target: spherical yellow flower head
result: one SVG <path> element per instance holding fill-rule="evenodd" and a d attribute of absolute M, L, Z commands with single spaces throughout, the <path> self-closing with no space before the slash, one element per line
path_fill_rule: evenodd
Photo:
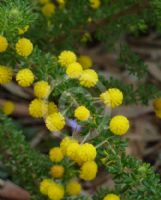
<path fill-rule="evenodd" d="M 83 69 L 87 69 L 92 67 L 93 63 L 91 58 L 90 57 L 85 55 L 81 55 L 78 59 L 78 62 L 82 65 Z"/>
<path fill-rule="evenodd" d="M 12 79 L 13 73 L 11 68 L 9 67 L 0 65 L 0 84 L 3 84 L 1 85 L 9 83 Z"/>
<path fill-rule="evenodd" d="M 100 7 L 101 3 L 101 1 L 99 0 L 89 0 L 90 2 L 90 4 L 91 8 L 96 9 Z"/>
<path fill-rule="evenodd" d="M 96 149 L 92 144 L 86 143 L 81 145 L 80 146 L 78 150 L 77 149 L 78 153 L 77 157 L 79 161 L 79 163 L 83 163 L 88 161 L 92 161 L 95 160 L 97 154 Z"/>
<path fill-rule="evenodd" d="M 6 51 L 8 47 L 8 43 L 7 39 L 3 36 L 0 36 L 0 53 L 2 53 Z"/>
<path fill-rule="evenodd" d="M 88 120 L 89 116 L 90 118 L 90 111 L 84 106 L 80 106 L 76 108 L 74 112 L 74 115 L 77 119 L 81 121 L 85 121 Z"/>
<path fill-rule="evenodd" d="M 79 148 L 80 145 L 77 143 L 72 143 L 67 147 L 67 151 L 66 155 L 72 160 L 76 161 L 77 157 L 77 152 Z"/>
<path fill-rule="evenodd" d="M 42 100 L 38 99 L 34 99 L 33 102 L 32 100 L 29 106 L 29 113 L 32 117 L 37 118 L 41 118 L 45 116 L 47 112 L 48 107 L 46 102 Z"/>
<path fill-rule="evenodd" d="M 129 124 L 129 120 L 125 117 L 121 115 L 120 115 L 113 117 L 110 122 L 110 125 L 109 126 L 112 133 L 116 135 L 122 135 L 126 134 L 130 126 Z"/>
<path fill-rule="evenodd" d="M 30 40 L 25 38 L 21 38 L 21 40 L 20 38 L 16 44 L 16 51 L 18 55 L 25 57 L 27 57 L 32 53 L 33 49 L 33 45 Z"/>
<path fill-rule="evenodd" d="M 154 109 L 157 110 L 161 110 L 161 98 L 159 98 L 155 100 L 153 104 Z"/>
<path fill-rule="evenodd" d="M 19 70 L 16 76 L 16 80 L 21 87 L 27 87 L 31 86 L 34 81 L 34 75 L 33 73 L 30 69 L 26 68 L 24 69 Z"/>
<path fill-rule="evenodd" d="M 74 62 L 74 63 L 69 64 L 67 68 L 66 73 L 70 78 L 74 78 L 75 79 L 79 78 L 83 71 L 82 67 L 78 62 Z"/>
<path fill-rule="evenodd" d="M 26 25 L 26 26 L 22 28 L 18 28 L 18 34 L 21 35 L 22 35 L 28 31 L 29 27 L 29 25 Z"/>
<path fill-rule="evenodd" d="M 66 191 L 68 195 L 75 196 L 80 194 L 82 189 L 81 185 L 78 181 L 74 180 L 72 180 L 68 182 L 66 187 Z"/>
<path fill-rule="evenodd" d="M 100 95 L 100 99 L 104 102 L 106 106 L 114 108 L 120 106 L 122 104 L 123 100 L 123 94 L 119 89 L 115 88 L 112 88 L 104 92 Z"/>
<path fill-rule="evenodd" d="M 73 143 L 78 143 L 78 141 L 74 140 L 75 139 L 68 137 L 66 137 L 61 141 L 60 146 L 60 147 L 64 155 L 67 155 L 67 150 L 69 146 Z"/>
<path fill-rule="evenodd" d="M 62 161 L 64 157 L 63 153 L 62 152 L 61 148 L 57 147 L 53 147 L 55 148 L 50 149 L 49 153 L 49 157 L 51 161 L 57 163 Z"/>
<path fill-rule="evenodd" d="M 62 67 L 68 67 L 71 63 L 76 62 L 77 58 L 74 52 L 66 50 L 64 51 L 62 51 L 58 57 L 58 61 Z"/>
<path fill-rule="evenodd" d="M 157 117 L 161 119 L 161 110 L 155 110 L 155 113 Z"/>
<path fill-rule="evenodd" d="M 117 195 L 113 194 L 109 194 L 105 196 L 103 200 L 120 200 L 120 197 Z"/>
<path fill-rule="evenodd" d="M 49 95 L 51 91 L 51 88 L 49 84 L 47 83 L 49 82 L 43 81 L 39 81 L 35 83 L 34 88 L 34 94 L 36 97 L 42 99 L 40 98 L 44 99 L 42 98 L 47 98 Z"/>
<path fill-rule="evenodd" d="M 95 179 L 96 177 L 97 172 L 98 168 L 96 163 L 93 161 L 89 161 L 85 163 L 84 163 L 81 168 L 80 174 L 80 178 L 86 181 L 91 181 Z"/>
<path fill-rule="evenodd" d="M 94 87 L 96 85 L 98 81 L 98 77 L 97 73 L 93 70 L 91 69 L 87 69 L 85 70 L 84 70 L 80 78 L 80 85 L 81 85 L 88 88 Z"/>
<path fill-rule="evenodd" d="M 12 114 L 15 108 L 15 104 L 11 101 L 6 101 L 3 106 L 2 111 L 3 109 L 4 114 L 8 115 Z"/>
<path fill-rule="evenodd" d="M 51 2 L 48 0 L 39 0 L 40 4 L 45 4 Z"/>
<path fill-rule="evenodd" d="M 64 167 L 60 165 L 54 165 L 50 170 L 50 172 L 53 178 L 61 178 L 63 176 L 64 172 Z"/>
<path fill-rule="evenodd" d="M 63 8 L 65 5 L 65 0 L 57 0 L 58 5 L 59 3 L 60 8 Z"/>
<path fill-rule="evenodd" d="M 56 112 L 58 113 L 54 113 L 47 116 L 46 120 L 46 124 L 47 128 L 51 131 L 59 131 L 63 129 L 65 125 L 65 120 L 63 116 L 60 112 Z"/>
<path fill-rule="evenodd" d="M 157 117 L 161 119 L 161 97 L 159 98 L 157 98 L 153 103 L 154 110 Z"/>
<path fill-rule="evenodd" d="M 50 17 L 54 14 L 55 10 L 55 5 L 52 3 L 46 3 L 42 8 L 42 13 L 45 15 L 43 16 Z"/>
<path fill-rule="evenodd" d="M 53 102 L 49 102 L 48 105 L 48 115 L 58 112 L 58 108 L 56 104 Z"/>
<path fill-rule="evenodd" d="M 40 186 L 40 190 L 41 194 L 45 195 L 49 194 L 48 193 L 49 186 L 54 182 L 50 179 L 44 179 L 40 184 L 39 188 Z"/>
<path fill-rule="evenodd" d="M 63 186 L 57 183 L 54 183 L 50 185 L 48 191 L 48 195 L 49 199 L 54 200 L 59 200 L 63 199 L 64 195 L 64 190 Z"/>

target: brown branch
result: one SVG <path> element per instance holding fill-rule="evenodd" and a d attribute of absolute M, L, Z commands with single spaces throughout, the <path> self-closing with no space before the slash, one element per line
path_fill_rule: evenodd
<path fill-rule="evenodd" d="M 25 190 L 21 188 L 9 181 L 5 181 L 5 183 L 4 181 L 2 185 L 1 183 L 0 192 L 0 199 L 9 200 L 29 200 L 30 198 L 30 194 Z"/>

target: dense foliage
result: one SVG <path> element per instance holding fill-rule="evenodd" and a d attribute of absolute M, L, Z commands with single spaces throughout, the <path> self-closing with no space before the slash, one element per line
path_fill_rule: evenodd
<path fill-rule="evenodd" d="M 22 125 L 6 116 L 8 110 L 0 115 L 0 159 L 11 175 L 14 182 L 28 190 L 33 200 L 46 199 L 47 194 L 52 200 L 69 199 L 85 200 L 89 199 L 100 200 L 159 200 L 161 196 L 161 185 L 159 176 L 155 174 L 151 166 L 126 154 L 127 141 L 121 137 L 129 130 L 129 120 L 124 116 L 111 117 L 112 109 L 123 104 L 147 104 L 161 95 L 159 89 L 151 83 L 147 82 L 146 77 L 148 72 L 147 67 L 139 56 L 134 53 L 122 38 L 128 34 L 137 35 L 141 32 L 146 32 L 152 25 L 160 32 L 161 10 L 161 1 L 157 0 L 120 0 L 116 1 L 104 0 L 76 0 L 57 1 L 54 3 L 43 0 L 22 0 L 5 0 L 0 2 L 0 25 L 1 29 L 0 38 L 0 84 L 4 85 L 14 79 L 20 87 L 33 86 L 35 99 L 29 103 L 29 114 L 35 118 L 41 118 L 50 132 L 60 132 L 61 142 L 67 136 L 74 141 L 68 150 L 61 155 L 62 148 L 61 144 L 54 145 L 60 149 L 55 153 L 49 153 L 49 157 L 31 148 L 27 142 L 22 131 Z M 107 52 L 116 52 L 119 66 L 138 78 L 137 88 L 132 85 L 128 85 L 112 77 L 108 80 L 101 74 L 97 73 L 92 69 L 86 69 L 77 62 L 77 50 L 79 46 L 94 45 L 93 41 L 102 43 Z M 79 190 L 74 192 L 69 186 L 71 179 L 81 179 L 81 183 L 93 180 L 98 172 L 97 167 L 104 170 L 111 175 L 114 184 L 113 188 L 103 187 L 96 190 L 95 194 L 91 195 L 80 194 L 78 185 L 73 186 Z M 43 180 L 51 179 L 51 173 L 54 181 L 51 185 L 52 190 L 46 194 L 46 189 L 44 189 Z M 49 172 L 51 167 L 58 164 L 63 167 L 64 173 L 58 168 L 57 174 Z M 85 173 L 86 164 L 90 164 L 88 171 L 95 174 Z M 144 77 L 145 82 L 139 82 Z M 56 177 L 59 171 L 61 177 Z M 107 195 L 114 194 L 113 198 Z"/>

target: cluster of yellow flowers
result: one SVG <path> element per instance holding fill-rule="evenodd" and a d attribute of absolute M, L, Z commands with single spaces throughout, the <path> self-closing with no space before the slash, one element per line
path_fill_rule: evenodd
<path fill-rule="evenodd" d="M 27 57 L 32 53 L 33 49 L 33 45 L 29 39 L 25 38 L 20 38 L 22 39 L 19 39 L 15 46 L 16 53 L 21 56 L 23 57 Z M 6 66 L 2 65 L 0 65 L 0 84 L 5 84 L 9 83 L 12 79 L 13 75 L 13 71 L 11 67 Z M 2 53 L 6 51 L 8 47 L 8 43 L 7 39 L 3 36 L 0 36 L 0 53 Z"/>
<path fill-rule="evenodd" d="M 83 144 L 79 144 L 78 141 L 69 137 L 65 137 L 61 142 L 59 147 L 55 147 L 50 150 L 49 155 L 51 161 L 55 163 L 55 165 L 51 167 L 50 172 L 50 173 L 55 180 L 62 178 L 65 172 L 65 167 L 59 164 L 56 164 L 61 162 L 66 158 L 70 159 L 76 163 L 77 163 L 80 168 L 79 177 L 80 178 L 84 180 L 89 181 L 93 180 L 96 176 L 97 172 L 97 165 L 95 161 L 96 155 L 97 154 L 96 149 L 92 144 L 87 143 Z M 50 188 L 49 186 L 53 184 L 53 180 L 47 181 L 45 178 L 40 184 L 40 189 L 41 193 L 47 195 L 53 200 L 58 200 L 63 198 L 65 189 L 64 189 L 62 185 L 58 187 L 57 188 L 53 186 L 55 190 L 53 188 L 52 197 L 50 194 Z M 81 186 L 76 177 L 73 177 L 73 179 L 67 182 L 66 187 L 66 193 L 71 196 L 79 195 L 81 192 L 82 187 Z M 47 187 L 46 181 L 49 183 Z"/>
<path fill-rule="evenodd" d="M 59 147 L 55 147 L 50 150 L 49 154 L 50 160 L 55 164 L 50 168 L 50 173 L 54 181 L 51 179 L 44 179 L 40 184 L 40 192 L 45 195 L 49 195 L 47 196 L 52 200 L 62 200 L 65 194 L 72 196 L 75 196 L 80 194 L 82 189 L 81 185 L 78 181 L 78 177 L 74 177 L 70 180 L 63 186 L 64 185 L 59 183 L 61 183 L 61 178 L 63 177 L 66 172 L 65 173 L 65 168 L 62 164 L 64 159 L 69 159 L 78 165 L 72 165 L 80 169 L 79 172 L 79 178 L 84 180 L 87 181 L 91 181 L 95 179 L 96 177 L 98 168 L 96 163 L 95 160 L 97 153 L 96 149 L 93 145 L 88 143 L 80 144 L 79 145 L 78 141 L 70 137 L 65 137 L 61 142 Z M 120 200 L 119 196 L 118 196 L 114 194 L 107 194 L 104 198 L 103 200 Z"/>
<path fill-rule="evenodd" d="M 54 180 L 48 179 L 43 180 L 40 185 L 40 190 L 42 194 L 48 195 L 49 198 L 53 200 L 62 200 L 65 194 L 72 195 L 78 195 L 81 191 L 81 186 L 75 177 L 67 183 L 65 187 L 56 180 L 61 179 L 65 173 L 65 167 L 61 164 L 57 164 L 66 159 L 70 159 L 79 170 L 79 178 L 86 181 L 94 180 L 97 174 L 98 167 L 95 159 L 97 154 L 96 147 L 89 143 L 84 143 L 80 144 L 77 140 L 67 137 L 65 137 L 60 144 L 60 147 L 56 147 L 50 150 L 49 157 L 54 164 L 50 170 L 50 173 Z M 47 101 L 52 89 L 51 85 L 47 81 L 41 80 L 35 82 L 36 78 L 32 70 L 27 67 L 18 71 L 16 75 L 16 80 L 19 86 L 24 87 L 30 87 L 34 82 L 34 92 L 35 98 L 29 105 L 29 112 L 32 117 L 39 118 L 44 117 L 46 126 L 50 131 L 59 131 L 63 129 L 65 125 L 65 117 L 59 112 L 58 108 L 54 102 Z M 67 50 L 60 53 L 58 57 L 58 62 L 65 70 L 68 77 L 72 79 L 78 79 L 81 86 L 89 88 L 96 86 L 98 82 L 98 75 L 92 68 L 92 60 L 87 56 L 82 55 L 78 58 L 72 51 Z M 99 95 L 99 101 L 104 103 L 107 107 L 115 108 L 119 106 L 123 103 L 123 93 L 117 88 L 110 88 Z M 109 128 L 114 135 L 123 135 L 129 130 L 129 122 L 127 118 L 121 115 L 119 115 L 112 118 L 109 123 Z M 29 39 L 25 38 L 20 38 L 15 46 L 16 51 L 19 56 L 27 57 L 33 52 L 33 45 Z M 92 113 L 88 108 L 83 105 L 78 105 L 74 111 L 74 117 L 79 121 L 85 121 L 90 119 Z M 13 76 L 13 70 L 9 67 L 0 65 L 0 84 L 5 84 L 11 81 Z M 6 51 L 8 47 L 8 43 L 6 37 L 0 36 L 0 52 L 2 53 Z M 14 109 L 14 105 L 9 101 L 4 107 L 4 114 L 11 114 Z M 119 200 L 119 196 L 112 194 L 108 194 L 103 200 Z M 160 110 L 159 103 L 155 103 L 155 109 Z"/>
<path fill-rule="evenodd" d="M 155 100 L 153 104 L 154 110 L 157 117 L 161 119 L 161 98 L 159 98 Z"/>
<path fill-rule="evenodd" d="M 33 45 L 29 39 L 25 38 L 20 38 L 16 44 L 15 46 L 16 52 L 19 55 L 25 57 L 29 56 L 32 52 L 33 50 Z M 2 36 L 0 36 L 0 53 L 2 53 L 6 51 L 8 47 L 8 42 L 6 37 Z M 20 29 L 19 30 L 20 32 Z M 24 34 L 24 31 L 23 32 Z"/>
<path fill-rule="evenodd" d="M 47 116 L 45 115 L 49 115 L 49 116 L 55 113 L 58 113 L 58 109 L 54 102 L 47 101 L 48 97 L 49 96 L 51 91 L 51 87 L 49 83 L 47 81 L 41 80 L 34 83 L 34 94 L 36 98 L 34 100 L 33 99 L 29 105 L 29 113 L 32 117 L 37 118 L 41 118 Z M 19 70 L 17 74 L 16 75 L 16 80 L 21 87 L 28 87 L 32 85 L 35 79 L 35 77 L 33 73 L 30 69 L 26 68 Z"/>
<path fill-rule="evenodd" d="M 56 9 L 56 5 L 50 0 L 39 0 L 39 2 L 42 6 L 41 10 L 44 16 L 48 17 L 52 17 L 50 16 L 54 15 Z M 101 1 L 99 0 L 89 0 L 90 6 L 93 9 L 98 9 L 100 7 L 101 3 Z M 64 8 L 66 1 L 64 0 L 56 0 L 57 3 L 60 8 Z"/>
<path fill-rule="evenodd" d="M 36 118 L 40 118 L 44 117 L 47 128 L 51 131 L 59 131 L 63 129 L 65 125 L 65 119 L 63 115 L 59 112 L 57 107 L 54 102 L 48 102 L 48 98 L 51 92 L 51 86 L 47 81 L 41 80 L 34 83 L 34 94 L 36 98 L 30 103 L 29 108 L 29 112 L 31 116 Z M 66 69 L 66 73 L 68 77 L 73 79 L 79 79 L 80 85 L 88 88 L 96 86 L 98 79 L 98 75 L 93 69 L 89 69 L 92 65 L 92 60 L 87 56 L 80 56 L 77 60 L 77 56 L 71 51 L 62 51 L 58 57 L 58 61 L 60 65 Z M 117 107 L 121 105 L 123 101 L 123 93 L 119 89 L 115 88 L 111 88 L 106 91 L 100 94 L 100 100 L 107 106 L 113 108 Z M 109 127 L 112 132 L 117 135 L 123 135 L 128 131 L 129 127 L 129 122 L 127 118 L 123 116 L 116 116 L 111 119 Z M 28 87 L 32 85 L 35 79 L 33 72 L 29 68 L 25 68 L 18 71 L 16 75 L 16 80 L 21 87 Z M 16 49 L 17 53 L 21 56 L 27 57 L 32 53 L 33 47 L 32 43 L 27 38 L 20 38 L 16 45 Z M 80 105 L 75 109 L 74 114 L 75 118 L 80 121 L 85 121 L 89 119 L 91 115 L 90 111 L 84 105 Z M 11 68 L 6 66 L 0 65 L 0 84 L 6 84 L 12 80 L 13 72 Z M 0 43 L 0 48 L 3 53 L 7 47 L 6 37 L 3 43 Z"/>
<path fill-rule="evenodd" d="M 92 63 L 91 59 L 88 57 L 82 57 L 82 56 L 78 59 L 80 62 L 80 64 L 77 60 L 77 56 L 73 52 L 69 51 L 64 51 L 62 52 L 61 52 L 58 58 L 58 61 L 62 67 L 66 68 L 66 73 L 70 79 L 71 78 L 78 79 L 81 85 L 88 88 L 94 87 L 97 84 L 98 80 L 98 76 L 96 72 L 92 69 L 88 69 L 90 66 L 91 68 Z"/>
<path fill-rule="evenodd" d="M 62 200 L 65 194 L 70 195 L 79 195 L 81 191 L 81 186 L 75 177 L 67 183 L 65 187 L 56 180 L 61 179 L 65 173 L 65 167 L 60 163 L 66 158 L 71 160 L 79 170 L 79 178 L 88 181 L 94 180 L 97 174 L 98 167 L 95 161 L 97 153 L 96 148 L 92 144 L 88 143 L 79 144 L 77 140 L 67 137 L 62 140 L 59 147 L 52 148 L 49 154 L 51 161 L 55 164 L 50 168 L 50 173 L 54 180 L 48 179 L 43 180 L 40 185 L 40 190 L 42 194 L 46 195 L 53 200 Z M 51 131 L 59 131 L 63 129 L 65 125 L 65 117 L 59 112 L 57 107 L 54 102 L 48 102 L 48 98 L 52 90 L 51 85 L 47 81 L 41 80 L 34 82 L 36 77 L 32 71 L 28 68 L 23 68 L 18 71 L 16 75 L 16 82 L 22 87 L 29 87 L 34 83 L 34 91 L 35 99 L 31 101 L 29 108 L 29 112 L 32 117 L 39 118 L 45 117 L 45 121 L 47 128 Z M 98 74 L 92 69 L 88 69 L 92 67 L 92 60 L 87 56 L 82 55 L 78 59 L 74 52 L 68 51 L 62 51 L 58 57 L 59 64 L 66 69 L 66 73 L 69 78 L 78 79 L 80 83 L 80 85 L 88 88 L 96 86 L 98 79 Z M 118 88 L 111 88 L 100 94 L 99 99 L 107 106 L 113 108 L 120 106 L 123 101 L 123 94 Z M 115 135 L 123 135 L 129 130 L 129 120 L 125 117 L 120 115 L 112 118 L 109 124 L 109 128 Z M 29 39 L 21 38 L 16 44 L 16 51 L 18 55 L 25 57 L 29 56 L 33 50 L 33 46 Z M 83 105 L 75 107 L 74 116 L 78 121 L 87 121 L 91 116 L 90 110 Z M 13 72 L 10 67 L 0 66 L 0 83 L 5 84 L 12 80 Z M 10 102 L 4 108 L 4 113 L 9 114 L 13 111 L 14 107 Z M 1 52 L 7 51 L 8 43 L 6 37 L 1 44 L 0 47 Z M 108 194 L 103 200 L 119 200 L 119 196 L 112 194 Z"/>
<path fill-rule="evenodd" d="M 91 69 L 87 69 L 92 66 L 92 61 L 90 57 L 84 56 L 80 56 L 77 60 L 77 57 L 74 52 L 68 51 L 62 51 L 58 57 L 58 61 L 62 67 L 64 67 L 69 78 L 74 78 L 79 80 L 80 84 L 81 85 L 88 88 L 93 87 L 97 84 L 98 80 L 98 76 L 96 72 Z M 119 89 L 115 88 L 111 88 L 106 91 L 100 94 L 100 101 L 101 101 L 107 106 L 113 108 L 115 108 L 119 106 L 123 103 L 123 94 Z M 109 127 L 112 132 L 113 133 L 117 135 L 122 135 L 126 133 L 128 131 L 129 127 L 129 122 L 127 118 L 121 115 L 120 115 L 113 117 L 110 122 Z M 75 109 L 74 115 L 78 120 L 83 121 L 88 120 L 90 116 L 90 111 L 84 106 L 82 105 Z"/>

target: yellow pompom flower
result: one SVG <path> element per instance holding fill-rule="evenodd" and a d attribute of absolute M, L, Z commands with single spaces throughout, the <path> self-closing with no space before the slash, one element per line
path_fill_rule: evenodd
<path fill-rule="evenodd" d="M 92 161 L 95 160 L 97 154 L 96 149 L 92 144 L 86 143 L 85 144 L 81 144 L 77 151 L 78 152 L 77 154 L 77 158 L 79 163 L 83 163 L 88 161 Z"/>
<path fill-rule="evenodd" d="M 41 181 L 40 186 L 39 186 L 41 194 L 45 195 L 49 194 L 48 193 L 49 186 L 54 182 L 50 179 L 43 179 L 45 180 Z"/>
<path fill-rule="evenodd" d="M 54 200 L 59 200 L 63 199 L 64 195 L 64 190 L 63 186 L 57 183 L 53 183 L 49 186 L 48 191 L 48 195 L 49 199 Z"/>
<path fill-rule="evenodd" d="M 65 120 L 63 116 L 60 112 L 56 112 L 58 113 L 54 113 L 47 116 L 46 120 L 46 124 L 47 128 L 51 131 L 59 131 L 63 129 L 65 125 Z"/>
<path fill-rule="evenodd" d="M 90 2 L 90 4 L 91 8 L 96 9 L 100 7 L 101 3 L 101 1 L 99 0 L 89 0 Z"/>
<path fill-rule="evenodd" d="M 34 88 L 34 95 L 38 98 L 43 98 L 41 99 L 46 98 L 49 96 L 51 90 L 51 86 L 47 83 L 49 82 L 43 81 L 39 81 L 35 83 Z"/>
<path fill-rule="evenodd" d="M 74 78 L 75 79 L 79 78 L 83 71 L 82 67 L 78 62 L 74 62 L 74 63 L 69 64 L 67 68 L 66 73 L 70 78 Z"/>
<path fill-rule="evenodd" d="M 63 8 L 65 5 L 65 0 L 57 0 L 58 5 L 59 3 L 60 8 Z"/>
<path fill-rule="evenodd" d="M 155 110 L 155 113 L 157 117 L 161 119 L 161 110 Z"/>
<path fill-rule="evenodd" d="M 66 187 L 66 191 L 68 195 L 75 196 L 80 194 L 82 189 L 81 185 L 78 181 L 74 180 L 72 180 L 68 182 Z"/>
<path fill-rule="evenodd" d="M 102 100 L 106 106 L 114 108 L 120 106 L 122 104 L 123 100 L 123 94 L 119 89 L 115 88 L 111 88 L 101 94 L 100 97 L 101 101 Z"/>
<path fill-rule="evenodd" d="M 76 161 L 77 159 L 77 152 L 80 146 L 79 144 L 75 142 L 76 143 L 72 143 L 68 146 L 66 155 L 72 160 Z"/>
<path fill-rule="evenodd" d="M 60 147 L 64 155 L 67 155 L 67 150 L 69 146 L 73 143 L 78 143 L 78 141 L 74 139 L 69 137 L 65 137 L 62 141 L 61 140 Z"/>
<path fill-rule="evenodd" d="M 2 53 L 6 51 L 8 47 L 8 43 L 7 39 L 3 36 L 0 36 L 0 53 Z"/>
<path fill-rule="evenodd" d="M 87 69 L 92 67 L 93 63 L 91 58 L 89 56 L 85 55 L 81 55 L 78 59 L 78 62 L 82 65 L 83 69 Z"/>
<path fill-rule="evenodd" d="M 120 200 L 120 197 L 117 195 L 113 194 L 109 194 L 105 196 L 103 200 Z"/>
<path fill-rule="evenodd" d="M 98 168 L 96 162 L 92 161 L 87 161 L 89 162 L 84 163 L 81 168 L 80 174 L 80 178 L 86 181 L 90 181 L 95 179 L 96 177 L 97 172 Z"/>
<path fill-rule="evenodd" d="M 85 69 L 87 70 L 84 70 L 79 80 L 80 80 L 80 85 L 81 85 L 88 88 L 94 87 L 97 83 L 98 81 L 98 76 L 96 72 L 94 70 L 90 69 Z"/>
<path fill-rule="evenodd" d="M 42 12 L 46 17 L 50 17 L 54 14 L 55 10 L 55 5 L 52 3 L 46 3 L 42 8 Z"/>
<path fill-rule="evenodd" d="M 68 67 L 71 63 L 76 62 L 77 58 L 74 52 L 66 50 L 64 51 L 62 51 L 58 57 L 58 62 L 59 62 L 61 66 L 66 67 Z"/>
<path fill-rule="evenodd" d="M 61 178 L 63 176 L 64 172 L 64 167 L 60 165 L 53 165 L 55 166 L 51 167 L 50 172 L 53 178 Z"/>
<path fill-rule="evenodd" d="M 77 119 L 81 121 L 85 121 L 88 120 L 89 116 L 90 118 L 90 111 L 84 106 L 80 106 L 76 108 L 74 112 L 74 115 Z"/>
<path fill-rule="evenodd" d="M 129 124 L 129 120 L 124 116 L 120 115 L 113 117 L 110 122 L 109 127 L 112 133 L 116 135 L 122 135 L 126 134 L 130 126 Z"/>
<path fill-rule="evenodd" d="M 19 70 L 16 76 L 16 80 L 21 87 L 27 87 L 31 86 L 34 81 L 34 75 L 33 73 L 30 69 L 26 68 L 24 69 Z"/>
<path fill-rule="evenodd" d="M 6 101 L 4 104 L 2 109 L 5 115 L 9 115 L 12 114 L 15 108 L 15 104 L 11 101 Z"/>
<path fill-rule="evenodd" d="M 57 163 L 63 160 L 64 156 L 62 152 L 61 148 L 57 147 L 53 147 L 55 148 L 50 149 L 49 153 L 49 157 L 51 161 Z"/>
<path fill-rule="evenodd" d="M 25 57 L 29 56 L 32 52 L 33 50 L 33 45 L 29 39 L 25 38 L 21 38 L 21 40 L 20 38 L 16 44 L 16 51 L 18 55 Z"/>
<path fill-rule="evenodd" d="M 161 97 L 159 98 L 158 98 L 154 101 L 153 106 L 155 110 L 161 110 Z"/>
<path fill-rule="evenodd" d="M 26 25 L 26 26 L 22 28 L 18 28 L 18 33 L 19 35 L 23 35 L 24 33 L 28 31 L 29 27 L 29 25 Z"/>
<path fill-rule="evenodd" d="M 53 102 L 49 102 L 48 105 L 48 115 L 50 115 L 54 113 L 58 112 L 58 108 L 56 104 Z"/>
<path fill-rule="evenodd" d="M 13 73 L 12 69 L 9 67 L 0 65 L 0 84 L 3 84 L 1 85 L 9 83 L 12 79 Z"/>
<path fill-rule="evenodd" d="M 46 102 L 42 100 L 38 99 L 34 99 L 29 105 L 29 113 L 32 117 L 37 118 L 41 118 L 45 116 L 47 112 L 48 107 Z"/>
<path fill-rule="evenodd" d="M 157 117 L 160 118 L 161 118 L 161 97 L 159 98 L 157 98 L 153 103 L 154 110 Z"/>

